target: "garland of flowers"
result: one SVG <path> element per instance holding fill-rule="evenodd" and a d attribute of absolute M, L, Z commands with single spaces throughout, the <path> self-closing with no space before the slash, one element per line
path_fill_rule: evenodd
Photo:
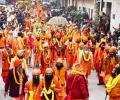
<path fill-rule="evenodd" d="M 39 86 L 35 89 L 33 90 L 35 91 L 30 91 L 29 90 L 30 97 L 29 95 L 29 100 L 34 100 L 34 97 L 35 99 L 37 95 L 39 90 Z M 31 85 L 31 90 L 32 90 L 32 83 Z"/>
<path fill-rule="evenodd" d="M 21 74 L 19 77 L 19 81 L 21 82 L 18 82 L 15 74 L 15 68 L 13 68 L 13 76 L 16 84 L 21 85 L 23 81 L 23 76 Z"/>
<path fill-rule="evenodd" d="M 49 88 L 49 90 L 46 89 L 45 80 L 44 81 L 44 89 L 43 87 L 42 93 L 43 93 L 46 100 L 49 100 L 48 96 L 47 95 L 47 94 L 51 94 L 52 92 L 52 99 L 50 100 L 54 100 L 54 90 L 53 90 Z M 52 87 L 56 86 L 53 84 L 53 81 L 52 81 L 50 86 L 54 86 Z"/>
<path fill-rule="evenodd" d="M 74 74 L 78 74 L 85 75 L 83 71 L 74 70 L 73 69 L 71 73 Z"/>
<path fill-rule="evenodd" d="M 85 57 L 85 51 L 83 49 L 83 57 L 84 61 L 88 62 L 91 58 L 90 52 L 88 50 L 88 58 Z"/>

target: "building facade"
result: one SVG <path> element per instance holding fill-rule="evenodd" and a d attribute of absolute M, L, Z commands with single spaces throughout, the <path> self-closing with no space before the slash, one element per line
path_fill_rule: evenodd
<path fill-rule="evenodd" d="M 103 12 L 104 12 L 108 15 L 110 16 L 110 28 L 112 33 L 114 31 L 113 27 L 119 28 L 118 27 L 120 23 L 120 8 L 119 10 L 120 4 L 120 0 L 104 0 L 104 7 Z"/>
<path fill-rule="evenodd" d="M 65 0 L 67 4 L 64 5 L 68 7 L 72 6 L 76 7 L 77 10 L 82 10 L 80 11 L 86 10 L 90 18 L 93 18 L 94 16 L 94 15 L 95 1 L 93 0 Z"/>
<path fill-rule="evenodd" d="M 110 29 L 112 33 L 114 31 L 113 27 L 117 27 L 116 28 L 119 26 L 120 20 L 120 8 L 119 10 L 120 4 L 120 0 L 62 0 L 61 4 L 62 3 L 64 3 L 63 6 L 68 7 L 73 6 L 77 8 L 77 10 L 82 10 L 80 11 L 86 10 L 89 15 L 89 17 L 94 19 L 96 15 L 95 12 L 96 14 L 96 9 L 100 10 L 99 11 L 100 13 L 101 7 L 102 4 L 103 6 L 102 5 L 103 9 L 102 9 L 105 14 L 109 16 L 110 20 Z M 99 4 L 99 6 L 100 7 L 96 8 L 96 2 L 100 3 Z"/>

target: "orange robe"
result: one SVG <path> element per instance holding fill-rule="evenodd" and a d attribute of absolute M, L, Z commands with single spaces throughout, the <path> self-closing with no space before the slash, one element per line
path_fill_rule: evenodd
<path fill-rule="evenodd" d="M 2 36 L 0 39 L 0 63 L 2 63 L 2 54 L 3 56 L 2 52 L 3 52 L 6 45 L 6 41 L 5 37 Z"/>
<path fill-rule="evenodd" d="M 54 91 L 55 89 L 55 97 L 56 99 L 54 100 L 61 100 L 60 97 L 61 89 L 59 79 L 55 76 L 54 76 L 53 81 L 54 86 L 55 85 Z M 42 87 L 44 87 L 44 81 L 42 83 Z M 50 86 L 50 84 L 49 86 L 47 82 L 46 85 L 47 87 Z M 46 79 L 42 79 L 44 80 Z M 43 100 L 43 99 L 42 98 L 42 100 Z"/>
<path fill-rule="evenodd" d="M 42 42 L 41 41 L 37 41 L 36 39 L 35 44 L 35 66 L 38 67 L 40 66 L 41 62 L 41 61 L 42 57 L 41 59 L 43 49 L 42 44 Z"/>
<path fill-rule="evenodd" d="M 3 61 L 2 62 L 2 75 L 1 73 L 4 83 L 6 84 L 9 71 L 10 64 L 9 60 L 10 62 L 9 56 L 6 50 L 4 50 L 3 53 L 3 58 L 2 56 Z"/>
<path fill-rule="evenodd" d="M 41 96 L 42 84 L 42 80 L 40 80 L 40 82 L 38 86 L 36 87 L 32 85 L 32 80 L 31 80 L 27 82 L 24 90 L 26 91 L 24 92 L 28 95 L 27 96 L 26 100 L 29 100 L 30 92 L 31 91 L 35 92 L 34 93 L 33 95 L 34 99 L 32 100 L 41 100 Z"/>
<path fill-rule="evenodd" d="M 7 41 L 6 39 L 8 46 L 9 44 L 9 46 L 13 51 L 14 54 L 16 51 L 15 45 L 14 36 L 12 35 L 13 36 L 8 36 Z"/>
<path fill-rule="evenodd" d="M 17 50 L 23 50 L 24 48 L 25 47 L 23 38 L 19 37 L 18 37 L 16 42 L 16 46 Z"/>
<path fill-rule="evenodd" d="M 49 48 L 47 51 L 43 51 L 42 54 L 41 61 L 42 67 L 39 69 L 41 69 L 41 73 L 44 74 L 45 74 L 46 68 L 51 67 L 52 60 L 51 56 L 51 52 Z"/>
<path fill-rule="evenodd" d="M 54 41 L 55 45 L 54 46 L 54 61 L 56 61 L 59 57 L 62 58 L 63 57 L 62 54 L 62 50 L 63 44 L 61 40 L 59 42 L 56 38 Z"/>
<path fill-rule="evenodd" d="M 90 75 L 91 71 L 93 68 L 93 58 L 92 51 L 91 53 L 89 50 L 89 55 L 88 54 L 84 53 L 85 58 L 88 59 L 88 56 L 90 55 L 90 60 L 89 61 L 85 61 L 83 55 L 82 56 L 80 64 L 83 69 L 84 73 L 85 71 L 86 76 Z"/>
<path fill-rule="evenodd" d="M 97 48 L 94 55 L 94 63 L 96 70 L 97 71 L 98 71 L 102 60 L 104 57 L 104 50 L 101 50 L 101 48 Z"/>
<path fill-rule="evenodd" d="M 104 84 L 103 79 L 102 75 L 101 77 L 100 74 L 102 70 L 103 64 L 104 54 L 104 50 L 101 50 L 101 48 L 97 48 L 94 55 L 94 66 L 95 66 L 98 77 L 99 81 L 99 84 Z"/>
<path fill-rule="evenodd" d="M 53 65 L 54 61 L 54 49 L 55 51 L 54 46 L 54 42 L 51 38 L 51 42 L 50 40 L 49 43 L 51 51 L 51 59 L 52 57 L 51 62 Z"/>
<path fill-rule="evenodd" d="M 105 73 L 104 79 L 105 83 L 107 82 L 109 78 L 112 73 L 113 70 L 118 63 L 118 58 L 116 57 L 110 57 L 108 56 L 104 59 L 103 64 L 103 70 Z"/>
<path fill-rule="evenodd" d="M 78 56 L 79 54 L 79 44 L 77 42 L 74 46 L 74 54 L 75 52 L 74 57 L 74 63 L 77 62 L 79 62 Z"/>
<path fill-rule="evenodd" d="M 110 97 L 109 100 L 120 100 L 120 79 L 114 88 L 113 88 L 109 94 Z"/>
<path fill-rule="evenodd" d="M 62 89 L 60 93 L 59 94 L 60 97 L 63 98 L 65 97 L 66 93 L 66 89 L 65 85 L 66 81 L 67 69 L 66 67 L 62 67 L 59 71 L 57 68 L 58 67 L 54 67 L 52 68 L 55 75 L 59 80 L 61 88 Z"/>
<path fill-rule="evenodd" d="M 0 49 L 1 49 L 5 48 L 6 44 L 6 40 L 5 37 L 1 37 L 0 40 Z"/>
<path fill-rule="evenodd" d="M 72 44 L 68 43 L 68 45 L 66 49 L 66 59 L 67 67 L 70 68 L 74 65 L 73 64 L 74 52 Z M 71 45 L 71 46 L 70 47 L 70 45 Z"/>

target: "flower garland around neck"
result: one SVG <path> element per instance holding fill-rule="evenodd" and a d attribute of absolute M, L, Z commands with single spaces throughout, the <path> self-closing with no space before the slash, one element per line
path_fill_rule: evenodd
<path fill-rule="evenodd" d="M 86 74 L 82 71 L 76 70 L 72 70 L 72 72 L 70 73 L 75 74 L 79 74 L 84 75 Z"/>
<path fill-rule="evenodd" d="M 88 58 L 85 57 L 85 52 L 84 49 L 82 53 L 84 61 L 88 62 L 88 60 L 89 62 L 91 58 L 90 51 L 88 51 Z"/>
<path fill-rule="evenodd" d="M 19 73 L 18 72 L 19 78 L 20 83 L 19 81 L 18 83 L 18 81 L 15 74 L 15 68 L 13 68 L 13 76 L 16 84 L 21 85 L 23 81 L 23 76 Z"/>
<path fill-rule="evenodd" d="M 29 95 L 29 100 L 33 100 L 36 99 L 37 95 L 39 91 L 40 87 L 39 84 L 36 88 L 36 89 L 33 88 L 33 84 L 31 84 L 30 89 L 32 90 L 29 91 L 30 97 Z"/>
<path fill-rule="evenodd" d="M 52 99 L 51 100 L 54 100 L 54 90 L 53 90 L 50 88 L 48 90 L 46 89 L 45 80 L 44 81 L 44 89 L 43 87 L 42 93 L 43 93 L 46 100 L 50 100 L 48 97 L 47 95 L 52 93 Z M 54 87 L 55 87 L 55 84 L 53 84 L 53 79 L 50 85 L 51 88 L 51 86 Z"/>

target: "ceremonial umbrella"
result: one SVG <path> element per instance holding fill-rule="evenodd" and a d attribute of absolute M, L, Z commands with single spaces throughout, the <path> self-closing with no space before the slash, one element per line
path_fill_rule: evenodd
<path fill-rule="evenodd" d="M 68 25 L 68 23 L 67 19 L 61 16 L 57 16 L 52 18 L 46 23 L 50 25 L 61 26 L 65 26 L 67 23 Z"/>

